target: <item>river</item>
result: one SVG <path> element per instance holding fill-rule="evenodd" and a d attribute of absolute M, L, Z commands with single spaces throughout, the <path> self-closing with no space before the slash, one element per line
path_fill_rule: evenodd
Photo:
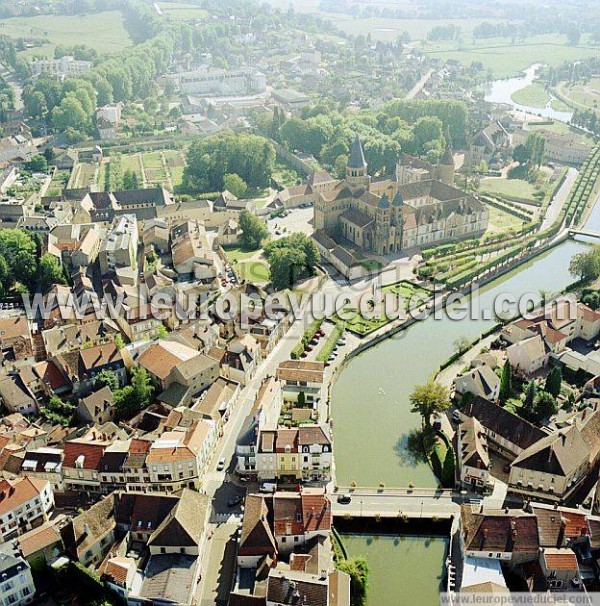
<path fill-rule="evenodd" d="M 412 604 L 420 606 L 430 606 L 439 603 L 440 584 L 444 578 L 445 570 L 444 566 L 449 542 L 447 538 L 437 537 L 374 535 L 341 535 L 349 556 L 364 556 L 369 564 L 369 587 L 367 596 L 369 606 L 395 606 L 399 604 Z"/>
<path fill-rule="evenodd" d="M 426 381 L 454 351 L 454 341 L 460 337 L 474 338 L 493 325 L 493 320 L 471 320 L 453 321 L 445 316 L 442 320 L 429 318 L 364 353 L 351 361 L 342 372 L 333 388 L 332 401 L 337 478 L 337 484 L 346 485 L 355 480 L 359 485 L 372 486 L 383 480 L 387 486 L 406 486 L 410 481 L 420 487 L 435 487 L 437 481 L 427 464 L 415 461 L 408 452 L 407 439 L 410 432 L 420 426 L 420 418 L 409 410 L 408 397 L 415 385 Z M 365 556 L 369 565 L 368 605 L 373 606 L 394 606 L 400 603 L 413 603 L 426 606 L 437 604 L 448 545 L 447 538 L 359 534 L 341 536 L 350 556 Z M 511 293 L 517 296 L 526 292 L 538 293 L 540 289 L 556 293 L 573 281 L 567 269 L 573 255 L 586 249 L 586 243 L 570 240 L 486 286 L 476 298 L 482 310 L 490 307 L 495 297 L 501 293 Z M 600 196 L 584 227 L 589 229 L 600 230 Z"/>
<path fill-rule="evenodd" d="M 387 486 L 404 487 L 411 483 L 419 487 L 435 487 L 437 482 L 428 465 L 414 458 L 406 446 L 410 433 L 420 426 L 420 416 L 410 412 L 409 396 L 415 386 L 425 382 L 454 351 L 454 342 L 464 336 L 471 341 L 493 325 L 494 319 L 485 320 L 478 314 L 479 319 L 453 320 L 446 315 L 441 319 L 429 318 L 394 336 L 351 360 L 342 371 L 332 388 L 332 411 L 337 485 L 344 486 L 354 481 L 360 486 L 373 487 L 382 482 Z M 570 259 L 586 248 L 586 243 L 569 240 L 483 288 L 472 302 L 483 310 L 492 308 L 493 302 L 499 294 L 510 293 L 518 297 L 525 293 L 537 294 L 542 290 L 556 294 L 574 280 L 568 270 Z M 584 227 L 600 231 L 600 206 L 597 202 Z"/>
<path fill-rule="evenodd" d="M 572 112 L 558 111 L 552 108 L 552 102 L 556 99 L 553 95 L 545 108 L 540 108 L 517 104 L 512 99 L 512 95 L 517 91 L 526 87 L 534 82 L 536 72 L 540 66 L 536 64 L 525 70 L 523 76 L 502 80 L 493 81 L 489 86 L 489 90 L 484 99 L 489 102 L 507 104 L 520 111 L 550 119 L 566 122 L 570 122 L 572 116 Z"/>

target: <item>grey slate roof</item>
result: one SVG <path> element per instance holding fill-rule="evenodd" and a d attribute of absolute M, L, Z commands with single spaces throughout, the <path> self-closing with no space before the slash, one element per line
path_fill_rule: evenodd
<path fill-rule="evenodd" d="M 367 165 L 364 154 L 362 146 L 360 139 L 357 135 L 352 144 L 350 149 L 348 162 L 347 166 L 350 168 L 364 169 Z"/>

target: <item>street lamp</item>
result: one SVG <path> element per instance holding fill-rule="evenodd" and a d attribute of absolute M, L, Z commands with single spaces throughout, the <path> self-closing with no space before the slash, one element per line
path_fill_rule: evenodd
<path fill-rule="evenodd" d="M 361 498 L 360 503 L 360 516 L 362 519 L 363 515 L 363 501 Z"/>
<path fill-rule="evenodd" d="M 420 520 L 422 517 L 422 513 L 423 509 L 424 501 L 421 501 L 420 508 Z"/>

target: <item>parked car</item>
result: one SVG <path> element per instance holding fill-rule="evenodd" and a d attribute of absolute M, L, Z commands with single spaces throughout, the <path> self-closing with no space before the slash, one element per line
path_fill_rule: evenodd
<path fill-rule="evenodd" d="M 219 461 L 217 465 L 217 471 L 221 471 L 225 469 L 226 463 L 226 462 L 225 458 L 220 458 Z"/>
<path fill-rule="evenodd" d="M 350 504 L 351 502 L 351 496 L 348 494 L 342 494 L 338 496 L 337 501 L 340 504 Z"/>

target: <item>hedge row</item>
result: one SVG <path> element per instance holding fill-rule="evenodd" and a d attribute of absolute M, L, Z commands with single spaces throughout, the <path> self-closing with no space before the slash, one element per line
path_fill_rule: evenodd
<path fill-rule="evenodd" d="M 310 324 L 308 328 L 303 335 L 301 340 L 299 344 L 292 350 L 291 355 L 291 359 L 299 359 L 306 348 L 317 332 L 320 328 L 323 322 L 323 319 L 316 319 Z"/>

